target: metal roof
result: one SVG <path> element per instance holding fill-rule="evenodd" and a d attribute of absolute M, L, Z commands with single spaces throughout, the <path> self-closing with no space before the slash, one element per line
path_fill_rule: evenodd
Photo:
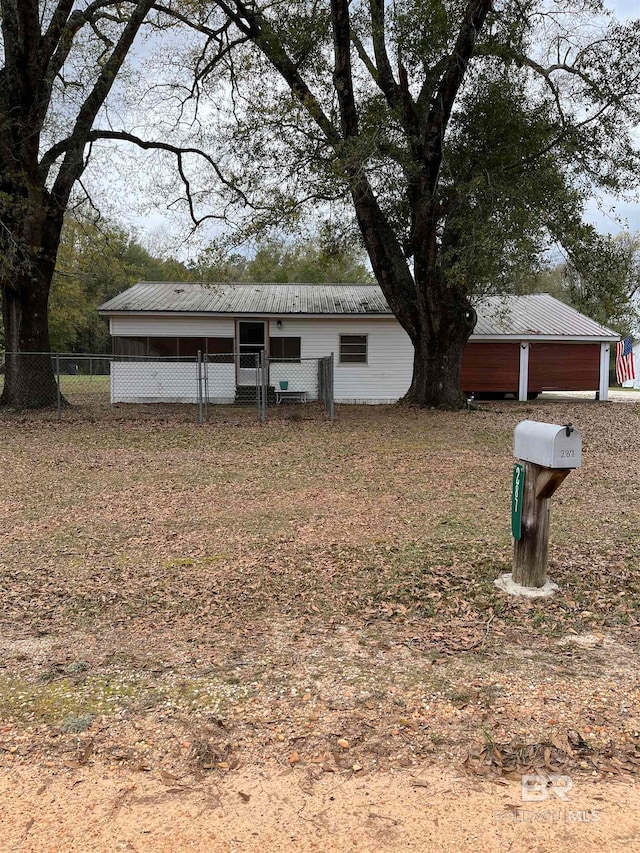
<path fill-rule="evenodd" d="M 517 296 L 513 295 L 488 297 L 480 301 L 476 307 L 478 318 L 473 337 L 504 335 L 523 338 L 532 337 L 586 337 L 617 340 L 619 335 L 550 295 L 549 293 Z"/>
<path fill-rule="evenodd" d="M 171 314 L 231 314 L 235 316 L 289 316 L 293 315 L 332 316 L 393 315 L 378 285 L 330 284 L 269 284 L 225 283 L 205 285 L 197 283 L 161 282 L 140 282 L 102 305 L 98 310 L 106 314 L 136 313 Z M 496 337 L 533 338 L 586 338 L 604 340 L 618 340 L 618 335 L 548 294 L 508 295 L 483 298 L 476 306 L 478 319 L 472 338 L 477 339 Z"/>
<path fill-rule="evenodd" d="M 127 312 L 164 312 L 217 313 L 240 315 L 254 314 L 259 316 L 291 314 L 334 315 L 384 314 L 391 313 L 379 287 L 370 285 L 336 284 L 265 284 L 227 283 L 204 285 L 197 283 L 141 282 L 107 302 L 98 309 L 102 312 L 114 313 Z"/>

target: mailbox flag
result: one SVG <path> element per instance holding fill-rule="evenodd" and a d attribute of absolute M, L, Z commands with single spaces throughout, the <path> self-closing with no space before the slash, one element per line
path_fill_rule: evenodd
<path fill-rule="evenodd" d="M 633 346 L 633 341 L 630 335 L 623 340 L 618 342 L 616 346 L 616 377 L 619 384 L 636 378 L 634 361 Z"/>

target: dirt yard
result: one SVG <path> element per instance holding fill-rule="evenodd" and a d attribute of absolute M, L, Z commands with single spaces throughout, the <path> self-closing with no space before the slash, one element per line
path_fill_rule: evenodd
<path fill-rule="evenodd" d="M 2 472 L 0 547 L 0 851 L 296 850 L 555 851 L 640 850 L 640 574 L 640 460 L 636 451 L 640 422 L 640 395 L 629 394 L 619 402 L 568 401 L 486 404 L 481 411 L 452 413 L 381 407 L 342 407 L 334 425 L 305 417 L 304 407 L 283 407 L 264 427 L 242 409 L 217 409 L 210 424 L 199 426 L 185 412 L 153 409 L 132 415 L 120 407 L 97 420 L 87 411 L 68 412 L 60 425 L 40 416 L 0 415 Z M 524 417 L 576 425 L 583 435 L 584 467 L 572 473 L 552 501 L 550 575 L 561 591 L 546 602 L 509 599 L 493 588 L 493 580 L 510 569 L 509 513 L 512 429 Z M 535 802 L 522 796 L 522 774 L 552 777 Z"/>

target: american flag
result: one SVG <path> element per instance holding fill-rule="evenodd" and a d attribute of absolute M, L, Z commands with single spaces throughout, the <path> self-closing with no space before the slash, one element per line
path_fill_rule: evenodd
<path fill-rule="evenodd" d="M 616 346 L 616 377 L 619 384 L 636 378 L 633 349 L 633 341 L 630 335 L 623 340 L 618 342 Z"/>

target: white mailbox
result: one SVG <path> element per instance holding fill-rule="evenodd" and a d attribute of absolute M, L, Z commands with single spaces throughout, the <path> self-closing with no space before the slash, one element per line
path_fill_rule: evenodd
<path fill-rule="evenodd" d="M 570 424 L 565 426 L 526 420 L 516 425 L 514 432 L 514 443 L 513 448 L 514 456 L 518 459 L 534 463 L 548 468 L 559 469 L 573 469 L 581 466 L 582 458 L 582 445 L 580 433 Z"/>

